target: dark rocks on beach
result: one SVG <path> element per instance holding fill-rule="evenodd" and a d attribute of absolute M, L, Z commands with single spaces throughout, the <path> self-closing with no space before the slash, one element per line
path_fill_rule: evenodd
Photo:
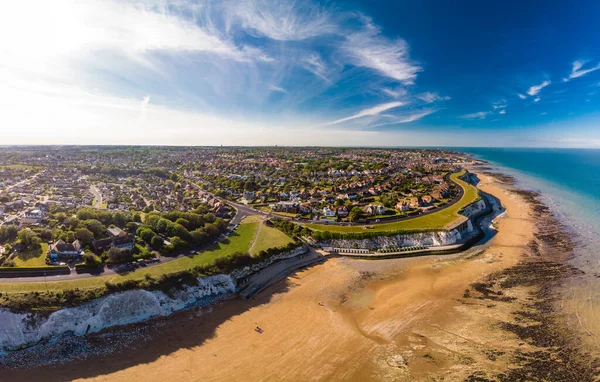
<path fill-rule="evenodd" d="M 508 302 L 512 302 L 504 298 L 504 291 L 514 288 L 526 287 L 532 290 L 528 299 L 519 302 L 517 310 L 513 312 L 514 318 L 513 322 L 498 322 L 498 327 L 515 335 L 532 349 L 528 351 L 518 350 L 512 354 L 512 365 L 505 372 L 489 378 L 482 372 L 473 373 L 467 380 L 472 381 L 498 380 L 503 381 L 595 381 L 600 374 L 600 361 L 581 348 L 576 337 L 559 319 L 561 313 L 556 310 L 556 289 L 566 277 L 574 277 L 584 272 L 564 263 L 572 256 L 573 244 L 564 226 L 553 217 L 549 208 L 540 201 L 539 194 L 531 191 L 515 190 L 532 207 L 536 221 L 535 240 L 528 245 L 528 252 L 521 263 L 491 276 L 485 282 L 472 284 L 470 290 L 465 292 L 465 297 Z"/>

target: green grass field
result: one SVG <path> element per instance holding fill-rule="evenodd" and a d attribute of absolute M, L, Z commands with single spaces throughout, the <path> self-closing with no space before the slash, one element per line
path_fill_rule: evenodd
<path fill-rule="evenodd" d="M 444 229 L 456 222 L 466 218 L 457 213 L 464 207 L 477 200 L 479 196 L 477 188 L 459 179 L 459 177 L 465 173 L 463 172 L 452 174 L 451 179 L 461 186 L 464 190 L 464 194 L 458 202 L 451 206 L 431 214 L 402 221 L 373 225 L 371 229 L 367 229 L 361 226 L 346 226 L 315 224 L 306 224 L 307 227 L 318 231 L 324 231 L 344 233 L 353 233 L 374 232 L 422 230 L 429 229 Z"/>
<path fill-rule="evenodd" d="M 36 166 L 20 164 L 13 164 L 9 165 L 1 165 L 0 168 L 20 169 L 27 170 L 27 169 L 30 170 L 35 169 L 42 168 L 42 166 Z"/>
<path fill-rule="evenodd" d="M 237 252 L 247 253 L 258 228 L 259 223 L 255 221 L 251 222 L 243 222 L 238 228 L 233 235 L 228 237 L 228 243 L 220 243 L 212 248 L 199 253 L 154 266 L 138 269 L 125 275 L 112 275 L 91 277 L 73 280 L 40 282 L 0 283 L 0 291 L 12 293 L 19 292 L 41 291 L 52 290 L 65 290 L 78 288 L 83 289 L 87 289 L 103 287 L 106 282 L 117 283 L 133 279 L 142 279 L 148 274 L 155 277 L 165 274 L 172 273 L 192 268 L 199 265 L 208 265 L 215 261 L 217 258 L 229 256 Z"/>
<path fill-rule="evenodd" d="M 294 241 L 291 238 L 282 232 L 275 228 L 269 227 L 264 224 L 260 226 L 258 234 L 250 250 L 250 255 L 255 256 L 263 250 L 271 248 L 278 248 L 283 247 Z"/>
<path fill-rule="evenodd" d="M 48 249 L 48 243 L 41 243 L 41 248 L 36 251 L 28 251 L 19 253 L 14 259 L 15 265 L 18 267 L 41 267 L 46 266 L 45 260 Z"/>

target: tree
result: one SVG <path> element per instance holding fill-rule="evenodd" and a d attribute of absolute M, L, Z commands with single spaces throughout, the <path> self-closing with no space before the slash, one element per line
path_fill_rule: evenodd
<path fill-rule="evenodd" d="M 164 244 L 164 241 L 160 236 L 156 235 L 154 236 L 153 236 L 150 243 L 151 247 L 158 250 L 162 248 Z"/>
<path fill-rule="evenodd" d="M 121 249 L 116 247 L 111 247 L 107 253 L 107 257 L 110 262 L 117 263 L 125 262 L 133 260 L 133 256 L 130 251 L 129 251 L 125 249 Z"/>
<path fill-rule="evenodd" d="M 188 247 L 188 243 L 184 240 L 177 236 L 170 238 L 171 245 L 176 249 L 181 249 L 186 248 Z"/>
<path fill-rule="evenodd" d="M 30 229 L 25 229 L 18 232 L 18 237 L 23 246 L 27 248 L 36 248 L 40 245 L 41 239 Z"/>
<path fill-rule="evenodd" d="M 72 243 L 75 239 L 75 233 L 72 231 L 66 231 L 68 232 L 63 232 L 59 238 L 68 243 Z"/>
<path fill-rule="evenodd" d="M 203 228 L 199 228 L 195 230 L 190 232 L 190 234 L 194 243 L 201 243 L 205 242 L 208 238 L 207 234 Z"/>
<path fill-rule="evenodd" d="M 217 236 L 219 233 L 219 227 L 215 224 L 207 224 L 204 229 L 208 236 L 212 238 Z"/>
<path fill-rule="evenodd" d="M 94 239 L 94 233 L 93 233 L 89 230 L 85 228 L 81 228 L 76 231 L 75 236 L 78 240 L 79 240 L 84 244 L 91 244 Z"/>
<path fill-rule="evenodd" d="M 114 213 L 113 218 L 113 222 L 117 227 L 122 228 L 124 227 L 126 222 L 126 218 L 125 214 L 119 211 L 118 211 Z"/>
<path fill-rule="evenodd" d="M 84 258 L 85 262 L 88 267 L 96 267 L 100 265 L 101 263 L 101 259 L 96 255 L 92 253 L 86 253 L 84 256 Z"/>
<path fill-rule="evenodd" d="M 71 229 L 75 229 L 79 226 L 80 220 L 78 218 L 74 217 L 71 217 L 69 221 L 69 225 Z"/>
<path fill-rule="evenodd" d="M 360 220 L 363 216 L 363 211 L 358 207 L 353 207 L 349 214 L 349 218 L 351 221 L 355 221 Z"/>
<path fill-rule="evenodd" d="M 66 215 L 64 212 L 58 212 L 55 216 L 55 217 L 61 224 L 65 220 L 67 216 Z"/>
<path fill-rule="evenodd" d="M 152 238 L 157 235 L 156 234 L 156 233 L 150 229 L 148 228 L 143 228 L 138 231 L 138 235 L 147 243 L 151 243 Z"/>
<path fill-rule="evenodd" d="M 125 226 L 125 230 L 129 232 L 130 233 L 135 233 L 138 227 L 138 224 L 135 222 L 128 222 Z"/>
<path fill-rule="evenodd" d="M 190 239 L 191 238 L 188 230 L 183 226 L 181 224 L 170 222 L 167 227 L 167 235 L 170 237 L 176 236 L 186 241 Z"/>
<path fill-rule="evenodd" d="M 181 225 L 187 229 L 190 229 L 191 224 L 189 223 L 191 222 L 183 218 L 179 218 L 174 222 Z"/>
<path fill-rule="evenodd" d="M 98 237 L 102 236 L 102 235 L 106 229 L 106 227 L 99 221 L 95 219 L 89 219 L 84 222 L 85 225 L 87 229 L 88 229 L 93 233 L 94 237 Z"/>
<path fill-rule="evenodd" d="M 48 241 L 52 240 L 53 236 L 53 232 L 51 230 L 47 229 L 42 229 L 39 233 L 39 235 L 42 240 L 47 242 Z"/>

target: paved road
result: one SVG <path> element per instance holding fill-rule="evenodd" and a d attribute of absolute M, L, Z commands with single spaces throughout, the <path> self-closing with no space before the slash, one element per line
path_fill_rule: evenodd
<path fill-rule="evenodd" d="M 43 170 L 24 180 L 9 186 L 8 185 L 5 191 L 7 192 L 18 186 L 19 186 L 30 183 L 30 182 L 36 178 L 46 170 Z"/>
<path fill-rule="evenodd" d="M 99 209 L 101 209 L 103 198 L 101 193 L 97 187 L 93 185 L 91 185 L 89 189 L 90 191 L 94 196 L 96 200 L 96 205 L 95 203 L 94 208 Z"/>

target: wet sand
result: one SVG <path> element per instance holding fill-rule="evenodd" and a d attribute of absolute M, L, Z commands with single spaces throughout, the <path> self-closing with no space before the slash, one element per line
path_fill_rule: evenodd
<path fill-rule="evenodd" d="M 67 364 L 27 369 L 2 371 L 2 380 L 73 380 L 117 381 L 280 380 L 471 380 L 593 380 L 597 365 L 592 357 L 586 357 L 582 349 L 571 347 L 573 341 L 556 317 L 551 288 L 564 276 L 577 271 L 557 263 L 569 247 L 545 226 L 540 229 L 540 217 L 544 212 L 531 194 L 510 191 L 508 183 L 483 175 L 478 186 L 501 200 L 508 212 L 494 221 L 499 231 L 485 252 L 475 251 L 462 255 L 376 261 L 335 259 L 300 272 L 262 292 L 254 301 L 231 300 L 204 311 L 183 313 L 143 325 L 145 338 L 117 352 Z M 254 330 L 259 325 L 263 333 Z"/>

